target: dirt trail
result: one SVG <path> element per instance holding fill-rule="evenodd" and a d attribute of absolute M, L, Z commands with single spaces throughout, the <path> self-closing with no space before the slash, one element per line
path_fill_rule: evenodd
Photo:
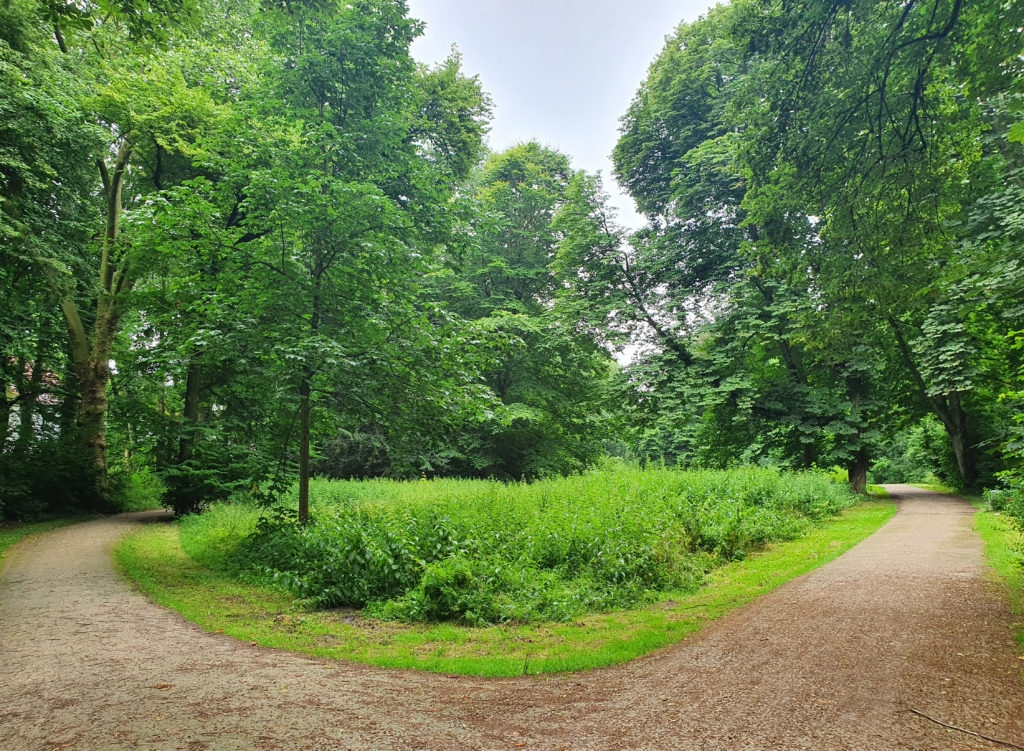
<path fill-rule="evenodd" d="M 906 710 L 915 709 L 952 724 L 1024 746 L 1024 670 L 1010 635 L 1011 614 L 983 570 L 980 541 L 971 530 L 972 509 L 961 500 L 904 486 L 890 486 L 901 510 L 885 528 L 840 558 L 724 618 L 693 639 L 623 666 L 578 675 L 492 680 L 382 670 L 263 649 L 201 631 L 131 590 L 117 575 L 109 557 L 112 544 L 140 517 L 131 515 L 81 524 L 27 540 L 12 550 L 0 578 L 0 750 L 107 749 L 559 749 L 986 749 L 1007 748 L 940 726 Z"/>

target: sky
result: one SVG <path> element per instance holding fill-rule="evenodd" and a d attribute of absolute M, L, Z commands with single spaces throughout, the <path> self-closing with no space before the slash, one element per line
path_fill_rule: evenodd
<path fill-rule="evenodd" d="M 488 143 L 497 152 L 522 141 L 535 140 L 568 154 L 574 167 L 601 173 L 621 224 L 634 229 L 644 224 L 630 198 L 620 191 L 614 181 L 610 156 L 618 137 L 619 122 L 664 42 L 681 21 L 693 21 L 715 3 L 711 0 L 408 0 L 411 16 L 426 22 L 426 33 L 411 47 L 414 58 L 426 63 L 442 61 L 455 43 L 463 57 L 464 72 L 478 76 L 495 103 Z"/>

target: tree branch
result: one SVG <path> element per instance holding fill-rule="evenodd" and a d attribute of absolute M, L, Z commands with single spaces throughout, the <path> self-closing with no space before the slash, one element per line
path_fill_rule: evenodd
<path fill-rule="evenodd" d="M 955 730 L 993 743 L 1024 751 L 1024 746 L 1012 742 L 991 737 L 944 722 L 913 708 L 906 708 L 905 711 L 909 712 L 949 729 Z"/>

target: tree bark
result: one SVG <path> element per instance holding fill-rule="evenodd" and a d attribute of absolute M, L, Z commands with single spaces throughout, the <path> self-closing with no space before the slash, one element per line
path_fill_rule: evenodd
<path fill-rule="evenodd" d="M 6 450 L 7 439 L 10 431 L 10 425 L 11 403 L 8 398 L 8 390 L 9 386 L 5 377 L 0 373 L 0 454 Z"/>
<path fill-rule="evenodd" d="M 183 415 L 185 420 L 185 429 L 179 440 L 178 464 L 183 464 L 191 460 L 194 454 L 197 437 L 196 430 L 200 420 L 200 397 L 201 375 L 200 366 L 194 356 L 190 361 L 187 372 Z"/>
<path fill-rule="evenodd" d="M 861 446 L 857 451 L 849 462 L 847 467 L 848 473 L 848 479 L 851 489 L 856 493 L 860 495 L 866 495 L 867 475 L 869 460 L 868 452 L 866 447 Z"/>
<path fill-rule="evenodd" d="M 110 490 L 107 472 L 106 450 L 105 419 L 108 404 L 106 391 L 109 378 L 109 366 L 106 360 L 90 362 L 84 375 L 79 373 L 82 389 L 78 418 L 79 437 L 85 454 L 88 458 L 93 493 L 96 504 L 101 507 L 106 505 L 110 498 Z"/>
<path fill-rule="evenodd" d="M 300 434 L 298 522 L 303 525 L 308 521 L 309 513 L 309 482 L 310 460 L 311 404 L 310 396 L 311 390 L 310 384 L 312 375 L 311 370 L 306 370 L 299 385 L 300 407 Z"/>
<path fill-rule="evenodd" d="M 43 370 L 42 354 L 44 345 L 41 340 L 38 345 L 35 359 L 31 363 L 31 374 L 25 386 L 25 391 L 20 402 L 18 443 L 21 451 L 25 451 L 32 443 L 32 439 L 35 435 L 35 419 L 37 411 L 38 399 L 41 393 Z"/>
<path fill-rule="evenodd" d="M 963 490 L 975 489 L 978 479 L 975 455 L 967 422 L 967 415 L 961 404 L 960 395 L 956 393 L 950 393 L 945 399 L 945 408 L 939 416 L 950 439 L 951 446 L 955 456 Z"/>
<path fill-rule="evenodd" d="M 312 406 L 311 401 L 312 380 L 315 373 L 313 365 L 308 365 L 304 371 L 299 385 L 300 409 L 299 492 L 298 522 L 303 525 L 309 520 L 310 443 Z M 315 339 L 318 334 L 321 314 L 322 294 L 322 270 L 318 269 L 314 276 L 314 286 L 310 326 L 311 339 Z"/>
<path fill-rule="evenodd" d="M 62 441 L 69 445 L 76 442 L 77 428 L 77 417 L 80 407 L 80 394 L 76 371 L 73 364 L 69 364 L 64 373 L 61 387 L 62 397 L 61 406 L 59 414 L 59 431 Z"/>
<path fill-rule="evenodd" d="M 80 386 L 78 429 L 80 445 L 88 461 L 94 506 L 100 510 L 110 506 L 110 490 L 107 472 L 105 425 L 107 406 L 107 388 L 110 377 L 109 360 L 121 315 L 119 308 L 120 298 L 131 290 L 133 282 L 127 260 L 122 257 L 118 246 L 123 182 L 131 155 L 131 146 L 124 142 L 118 151 L 111 171 L 102 160 L 97 163 L 106 200 L 104 232 L 102 236 L 95 321 L 91 341 L 87 335 L 76 305 L 70 294 L 64 293 L 60 303 L 69 335 L 71 360 Z"/>

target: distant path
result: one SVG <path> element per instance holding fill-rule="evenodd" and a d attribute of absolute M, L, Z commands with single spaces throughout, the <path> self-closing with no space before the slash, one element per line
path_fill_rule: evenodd
<path fill-rule="evenodd" d="M 931 749 L 940 750 L 1005 748 L 939 726 L 905 710 L 913 708 L 954 725 L 1024 745 L 1024 671 L 1009 633 L 1010 614 L 983 572 L 980 540 L 971 530 L 972 507 L 957 499 L 904 486 L 889 486 L 901 509 L 888 525 L 842 557 L 731 614 L 688 641 L 623 666 L 578 675 L 491 680 L 383 670 L 272 651 L 203 632 L 132 591 L 112 569 L 110 547 L 139 517 L 125 516 L 81 524 L 30 539 L 11 550 L 0 578 L 0 750 L 208 749 L 725 749 Z"/>

